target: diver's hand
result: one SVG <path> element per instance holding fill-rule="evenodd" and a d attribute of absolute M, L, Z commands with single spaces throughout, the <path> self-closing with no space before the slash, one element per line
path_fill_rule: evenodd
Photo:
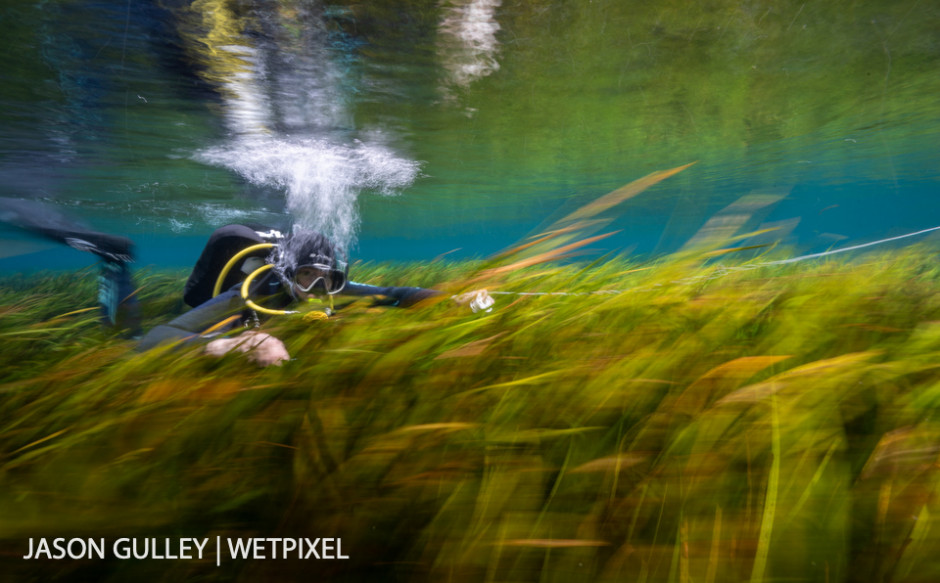
<path fill-rule="evenodd" d="M 283 362 L 289 360 L 290 356 L 283 342 L 275 337 L 265 333 L 252 330 L 243 333 L 233 338 L 226 338 L 214 340 L 208 343 L 205 349 L 206 354 L 219 357 L 233 350 L 249 354 L 248 359 L 262 366 L 279 365 Z"/>
<path fill-rule="evenodd" d="M 486 289 L 470 291 L 469 292 L 453 297 L 454 301 L 459 305 L 468 305 L 475 314 L 480 311 L 491 312 L 495 301 Z"/>

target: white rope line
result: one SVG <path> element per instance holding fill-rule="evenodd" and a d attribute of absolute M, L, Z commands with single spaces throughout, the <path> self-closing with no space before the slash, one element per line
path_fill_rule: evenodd
<path fill-rule="evenodd" d="M 569 296 L 585 295 L 608 294 L 617 294 L 632 290 L 594 290 L 596 291 L 582 292 L 522 292 L 500 291 L 487 291 L 491 295 L 505 295 L 528 296 L 544 296 L 548 295 Z"/>
<path fill-rule="evenodd" d="M 851 251 L 876 245 L 902 239 L 919 235 L 934 231 L 940 230 L 940 225 L 934 227 L 911 233 L 901 235 L 876 241 L 840 249 L 807 255 L 789 259 L 763 263 L 757 265 L 773 265 L 793 263 L 799 261 L 810 259 Z"/>
<path fill-rule="evenodd" d="M 794 263 L 860 249 L 940 230 L 940 226 L 935 226 L 927 229 L 844 248 L 806 255 L 788 259 L 723 268 L 714 275 L 710 276 L 696 276 L 682 281 L 686 282 L 701 279 L 712 279 L 738 271 L 756 269 L 762 267 Z M 491 295 L 542 296 L 556 295 L 561 296 L 576 296 L 606 294 L 617 294 L 640 290 L 640 287 L 624 290 L 598 290 L 586 292 L 525 292 L 493 291 L 487 292 Z M 663 284 L 656 284 L 657 288 Z"/>

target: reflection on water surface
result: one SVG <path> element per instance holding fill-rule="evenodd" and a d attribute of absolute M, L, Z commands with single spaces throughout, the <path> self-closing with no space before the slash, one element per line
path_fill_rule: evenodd
<path fill-rule="evenodd" d="M 487 255 L 531 232 L 536 226 L 654 170 L 699 161 L 692 170 L 619 208 L 622 231 L 608 248 L 660 253 L 679 248 L 717 212 L 745 195 L 778 197 L 763 219 L 795 225 L 785 240 L 803 251 L 830 246 L 834 241 L 861 242 L 935 226 L 936 202 L 938 58 L 934 40 L 940 9 L 917 2 L 853 2 L 836 6 L 791 2 L 716 2 L 706 7 L 679 3 L 458 0 L 441 2 L 155 1 L 126 4 L 51 1 L 2 8 L 9 48 L 4 54 L 2 171 L 7 195 L 53 200 L 104 228 L 139 239 L 145 262 L 187 264 L 193 255 L 166 242 L 179 237 L 201 238 L 221 223 L 240 219 L 325 229 L 359 255 L 371 258 L 429 258 L 460 247 L 455 256 Z"/>

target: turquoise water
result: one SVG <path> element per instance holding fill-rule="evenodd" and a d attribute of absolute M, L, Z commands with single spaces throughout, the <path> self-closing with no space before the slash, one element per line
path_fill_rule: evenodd
<path fill-rule="evenodd" d="M 675 251 L 718 211 L 747 194 L 772 194 L 780 198 L 750 226 L 780 225 L 779 238 L 800 253 L 863 243 L 940 225 L 940 99 L 940 5 L 923 1 L 763 2 L 514 1 L 508 0 L 338 2 L 181 0 L 119 2 L 50 0 L 30 3 L 6 2 L 0 12 L 5 31 L 0 83 L 0 196 L 41 199 L 99 228 L 137 240 L 141 263 L 177 267 L 191 264 L 212 228 L 247 219 L 277 226 L 296 224 L 326 230 L 360 260 L 487 256 L 533 232 L 546 221 L 651 172 L 697 161 L 696 165 L 622 205 L 612 227 L 621 231 L 596 250 L 652 255 Z M 72 250 L 50 247 L 6 228 L 0 268 L 10 270 L 88 265 L 92 259 Z"/>

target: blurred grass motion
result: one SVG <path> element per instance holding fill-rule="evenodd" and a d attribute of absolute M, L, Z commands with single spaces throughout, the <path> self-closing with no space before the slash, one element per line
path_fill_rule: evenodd
<path fill-rule="evenodd" d="M 940 581 L 938 489 L 940 445 L 940 274 L 934 249 L 926 245 L 848 259 L 765 266 L 734 252 L 716 256 L 703 246 L 642 266 L 622 257 L 594 263 L 538 263 L 568 254 L 571 240 L 563 237 L 553 251 L 536 235 L 535 242 L 483 263 L 369 264 L 355 266 L 357 281 L 446 287 L 458 291 L 483 285 L 502 291 L 566 292 L 571 295 L 501 296 L 492 313 L 474 314 L 445 300 L 409 310 L 375 309 L 360 301 L 327 321 L 275 318 L 263 327 L 284 340 L 295 359 L 280 368 L 260 369 L 242 358 L 209 359 L 193 348 L 134 353 L 132 344 L 99 330 L 93 309 L 93 272 L 3 280 L 0 291 L 3 382 L 0 386 L 0 531 L 3 571 L 16 580 L 59 578 L 252 581 L 309 578 L 354 581 Z M 211 537 L 340 537 L 349 561 L 250 561 L 246 562 L 182 561 L 22 561 L 28 536 Z M 150 326 L 177 312 L 183 274 L 144 273 L 140 292 Z"/>

